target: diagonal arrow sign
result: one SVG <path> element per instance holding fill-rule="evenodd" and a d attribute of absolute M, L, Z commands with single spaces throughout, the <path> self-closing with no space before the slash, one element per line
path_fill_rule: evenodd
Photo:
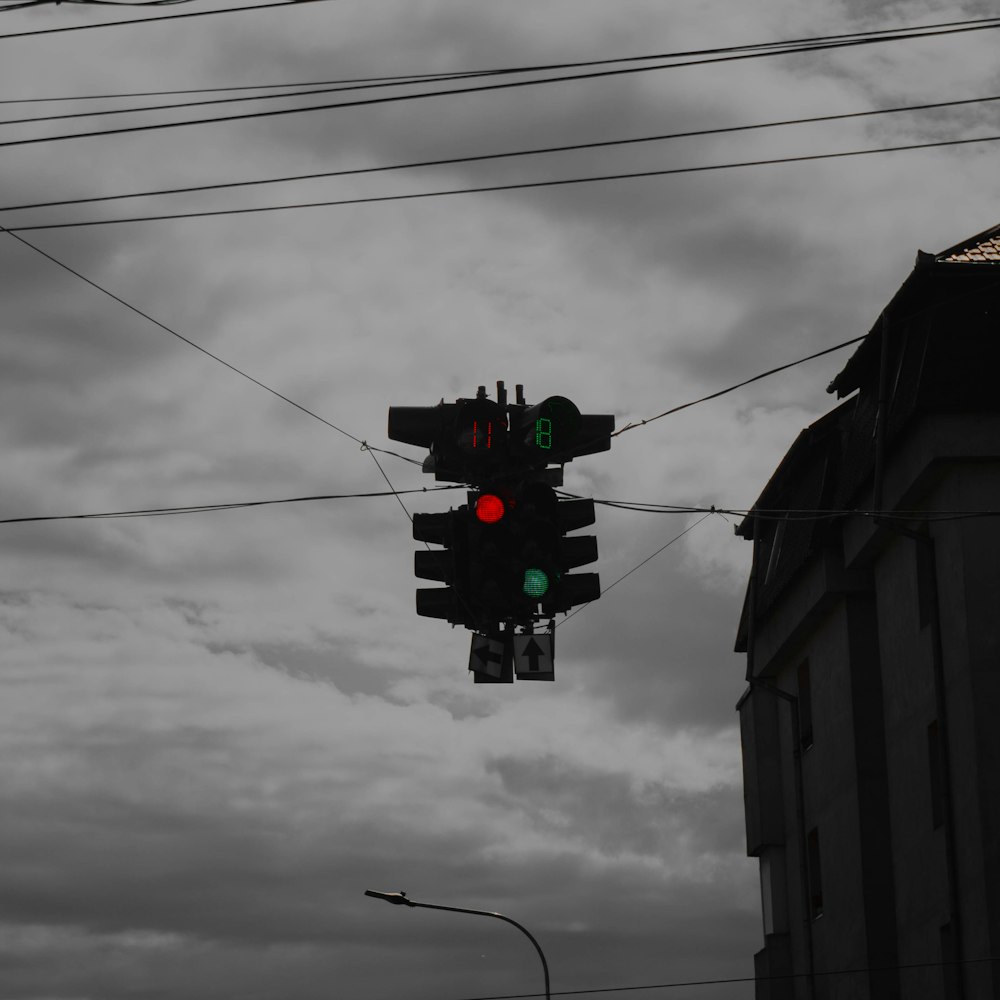
<path fill-rule="evenodd" d="M 489 679 L 502 679 L 504 671 L 504 643 L 500 638 L 476 633 L 472 637 L 470 652 L 469 668 L 476 676 L 478 682 Z"/>
<path fill-rule="evenodd" d="M 493 649 L 491 641 L 488 638 L 483 643 L 473 649 L 472 653 L 473 657 L 479 660 L 482 667 L 485 670 L 490 662 L 502 663 L 503 658 L 502 649 L 498 651 Z"/>

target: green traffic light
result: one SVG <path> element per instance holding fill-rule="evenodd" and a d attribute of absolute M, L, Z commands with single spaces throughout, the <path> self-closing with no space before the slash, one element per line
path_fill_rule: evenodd
<path fill-rule="evenodd" d="M 548 590 L 549 586 L 549 579 L 547 575 L 543 570 L 535 568 L 525 569 L 523 591 L 527 596 L 538 598 L 544 596 Z"/>

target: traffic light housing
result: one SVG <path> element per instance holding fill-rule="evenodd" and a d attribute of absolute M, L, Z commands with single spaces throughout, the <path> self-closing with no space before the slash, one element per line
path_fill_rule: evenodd
<path fill-rule="evenodd" d="M 510 406 L 510 433 L 512 453 L 523 461 L 533 464 L 563 464 L 577 457 L 610 449 L 610 438 L 614 428 L 614 415 L 582 414 L 573 401 L 561 396 L 551 396 L 533 406 Z"/>
<path fill-rule="evenodd" d="M 467 533 L 464 518 L 464 508 L 437 513 L 417 513 L 413 515 L 413 536 L 415 540 L 440 545 L 441 549 L 418 549 L 414 554 L 414 571 L 418 578 L 446 583 L 446 587 L 420 588 L 416 589 L 416 608 L 418 615 L 444 619 L 454 624 L 473 627 L 473 619 L 468 602 L 468 574 Z"/>
<path fill-rule="evenodd" d="M 569 570 L 594 562 L 598 557 L 597 538 L 592 535 L 567 535 L 571 531 L 594 524 L 596 519 L 595 506 L 593 499 L 560 499 L 555 509 L 555 525 L 558 539 L 556 557 L 558 570 L 555 585 L 542 603 L 543 611 L 550 616 L 560 612 L 565 612 L 575 605 L 589 603 L 601 596 L 599 573 L 568 573 Z"/>
<path fill-rule="evenodd" d="M 391 406 L 388 415 L 388 438 L 426 448 L 431 452 L 423 470 L 433 473 L 437 481 L 463 482 L 478 486 L 496 479 L 527 473 L 555 464 L 564 464 L 578 457 L 608 450 L 614 427 L 614 416 L 609 414 L 583 414 L 571 400 L 562 396 L 551 396 L 532 406 L 520 402 L 507 405 L 502 383 L 498 383 L 498 401 L 487 400 L 483 386 L 477 397 L 429 407 Z"/>
<path fill-rule="evenodd" d="M 560 500 L 551 485 L 537 478 L 491 487 L 469 495 L 467 527 L 468 593 L 474 620 L 529 626 L 541 616 L 551 617 L 576 605 L 596 600 L 601 594 L 598 573 L 573 574 L 568 571 L 597 560 L 597 542 L 595 536 L 567 536 L 570 532 L 595 522 L 593 500 Z"/>
<path fill-rule="evenodd" d="M 430 452 L 430 461 L 424 465 L 424 471 L 433 472 L 436 480 L 451 482 L 476 482 L 495 473 L 502 468 L 508 457 L 508 422 L 504 407 L 484 397 L 459 399 L 454 403 L 441 403 L 432 407 L 393 406 L 388 409 L 388 437 L 393 440 L 428 448 Z"/>

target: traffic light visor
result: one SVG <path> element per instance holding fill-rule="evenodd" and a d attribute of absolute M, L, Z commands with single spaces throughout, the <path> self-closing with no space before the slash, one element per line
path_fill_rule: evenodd
<path fill-rule="evenodd" d="M 454 403 L 429 407 L 389 406 L 387 435 L 389 439 L 423 447 L 430 448 L 440 434 L 441 425 L 446 416 L 447 412 L 455 410 Z"/>

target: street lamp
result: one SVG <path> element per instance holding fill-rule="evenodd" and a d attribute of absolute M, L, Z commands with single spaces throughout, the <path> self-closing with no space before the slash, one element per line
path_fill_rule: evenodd
<path fill-rule="evenodd" d="M 540 957 L 543 968 L 546 1000 L 550 1000 L 550 988 L 548 967 L 543 951 L 534 937 L 525 927 L 511 918 L 497 912 L 479 910 L 419 902 L 409 899 L 404 892 L 383 892 L 372 890 L 365 890 L 365 895 L 375 898 L 383 899 L 390 903 L 412 907 L 419 907 L 452 912 L 493 917 L 513 925 L 528 937 Z"/>

